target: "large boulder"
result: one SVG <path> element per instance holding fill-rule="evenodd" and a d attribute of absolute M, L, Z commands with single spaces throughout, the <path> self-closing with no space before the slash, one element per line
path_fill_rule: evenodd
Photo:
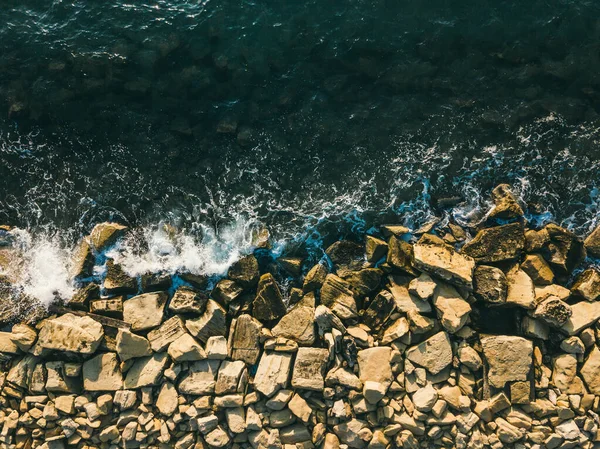
<path fill-rule="evenodd" d="M 600 258 L 600 224 L 587 236 L 584 242 L 585 247 L 589 255 L 595 258 Z"/>
<path fill-rule="evenodd" d="M 209 299 L 207 302 L 205 311 L 200 317 L 187 320 L 184 324 L 191 334 L 203 343 L 205 343 L 211 336 L 225 336 L 227 331 L 226 320 L 226 312 L 224 308 L 219 305 L 216 301 Z"/>
<path fill-rule="evenodd" d="M 483 352 L 488 365 L 488 380 L 491 385 L 496 388 L 503 388 L 507 382 L 522 381 L 526 381 L 531 370 L 532 364 L 533 345 L 531 341 L 521 337 L 500 335 L 502 336 L 490 336 L 481 338 L 481 343 L 483 348 Z"/>
<path fill-rule="evenodd" d="M 308 293 L 297 303 L 290 310 L 286 315 L 282 317 L 278 324 L 272 330 L 274 337 L 282 337 L 294 340 L 300 345 L 311 346 L 315 340 L 315 298 L 314 293 Z"/>
<path fill-rule="evenodd" d="M 157 327 L 162 323 L 164 310 L 168 297 L 165 292 L 158 292 L 139 295 L 127 300 L 123 304 L 123 317 L 124 321 L 130 324 L 133 331 L 142 331 L 151 329 Z"/>
<path fill-rule="evenodd" d="M 354 242 L 346 240 L 341 240 L 334 243 L 327 248 L 325 252 L 333 264 L 338 275 L 343 276 L 345 272 L 358 270 L 363 267 L 365 260 L 365 250 L 364 246 Z"/>
<path fill-rule="evenodd" d="M 439 373 L 445 368 L 452 363 L 453 355 L 452 347 L 449 336 L 446 332 L 439 332 L 426 340 L 415 346 L 410 347 L 406 352 L 406 358 L 415 364 L 424 368 L 434 375 Z"/>
<path fill-rule="evenodd" d="M 228 344 L 230 356 L 233 360 L 241 360 L 245 362 L 250 366 L 255 365 L 260 354 L 260 337 L 262 328 L 262 324 L 257 320 L 247 314 L 243 314 L 231 322 Z"/>
<path fill-rule="evenodd" d="M 260 277 L 260 278 L 255 298 L 252 304 L 253 316 L 260 321 L 271 321 L 282 317 L 286 313 L 286 309 L 281 292 L 272 274 L 266 273 Z"/>
<path fill-rule="evenodd" d="M 228 278 L 238 283 L 244 288 L 250 288 L 254 286 L 258 283 L 260 275 L 258 261 L 254 255 L 248 255 L 240 259 L 233 264 L 231 266 L 228 271 Z"/>
<path fill-rule="evenodd" d="M 506 275 L 508 286 L 506 301 L 506 305 L 512 305 L 519 306 L 526 309 L 534 309 L 536 305 L 536 299 L 534 285 L 530 277 L 521 269 L 513 269 Z"/>
<path fill-rule="evenodd" d="M 494 188 L 491 195 L 494 203 L 494 208 L 490 211 L 489 216 L 490 218 L 503 219 L 511 219 L 521 217 L 523 214 L 523 210 L 519 204 L 509 185 L 507 184 L 501 184 Z"/>
<path fill-rule="evenodd" d="M 357 314 L 357 308 L 353 293 L 348 283 L 334 274 L 328 274 L 321 288 L 321 300 L 322 304 L 328 307 L 338 316 L 342 319 L 347 319 L 355 317 Z"/>
<path fill-rule="evenodd" d="M 418 242 L 413 246 L 415 267 L 419 270 L 427 272 L 443 279 L 453 284 L 470 289 L 472 288 L 472 278 L 475 265 L 474 259 L 467 255 L 460 253 L 439 238 L 425 233 Z"/>
<path fill-rule="evenodd" d="M 61 351 L 69 351 L 84 354 L 93 354 L 99 346 L 103 338 L 104 334 L 103 328 L 101 324 L 89 317 L 85 316 L 80 317 L 69 313 L 56 318 L 44 320 L 39 334 L 37 344 L 40 348 Z"/>
<path fill-rule="evenodd" d="M 525 246 L 524 224 L 518 223 L 509 224 L 480 230 L 475 237 L 475 238 L 463 246 L 462 252 L 470 256 L 480 263 L 493 263 L 507 260 L 511 260 L 519 257 Z"/>
<path fill-rule="evenodd" d="M 388 248 L 386 261 L 391 266 L 411 275 L 417 275 L 417 272 L 413 266 L 413 255 L 414 257 L 413 245 L 405 241 L 394 236 L 391 236 L 388 243 Z"/>

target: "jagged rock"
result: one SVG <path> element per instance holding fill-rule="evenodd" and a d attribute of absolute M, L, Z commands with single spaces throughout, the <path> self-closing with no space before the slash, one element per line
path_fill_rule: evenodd
<path fill-rule="evenodd" d="M 600 299 L 600 272 L 594 268 L 589 268 L 584 271 L 577 279 L 572 288 L 571 287 L 572 292 L 582 297 L 588 301 L 596 301 Z"/>
<path fill-rule="evenodd" d="M 223 336 L 213 336 L 207 339 L 205 351 L 208 359 L 215 359 L 222 360 L 226 359 L 228 354 L 228 347 L 226 338 Z"/>
<path fill-rule="evenodd" d="M 473 280 L 474 282 L 474 294 L 477 299 L 492 304 L 502 304 L 506 302 L 508 290 L 508 282 L 503 272 L 499 268 L 484 265 L 480 265 L 475 268 Z"/>
<path fill-rule="evenodd" d="M 144 387 L 157 385 L 165 369 L 169 359 L 167 353 L 155 353 L 154 355 L 137 359 L 128 371 L 123 384 L 124 389 L 135 389 Z"/>
<path fill-rule="evenodd" d="M 585 247 L 589 255 L 596 258 L 600 258 L 600 224 L 587 236 L 584 242 Z"/>
<path fill-rule="evenodd" d="M 91 318 L 85 316 L 81 317 L 70 314 L 66 314 L 56 318 L 44 320 L 38 338 L 37 346 L 41 348 L 62 351 L 67 351 L 76 352 L 84 354 L 90 354 L 94 353 L 100 344 L 104 335 L 103 328 L 101 324 Z"/>
<path fill-rule="evenodd" d="M 116 339 L 116 349 L 120 359 L 124 361 L 134 358 L 147 356 L 152 354 L 150 343 L 146 338 L 136 335 L 125 329 L 119 329 Z"/>
<path fill-rule="evenodd" d="M 585 353 L 586 347 L 583 342 L 579 337 L 572 336 L 567 338 L 561 342 L 560 348 L 567 353 L 572 354 L 581 354 Z"/>
<path fill-rule="evenodd" d="M 574 234 L 554 224 L 549 224 L 544 228 L 548 234 L 548 242 L 544 245 L 542 253 L 557 274 L 561 276 L 568 276 L 579 263 L 585 259 L 586 252 L 583 241 Z"/>
<path fill-rule="evenodd" d="M 35 342 L 37 338 L 37 332 L 31 327 L 25 324 L 15 324 L 12 329 L 9 335 L 10 340 L 22 351 L 27 352 L 32 347 Z"/>
<path fill-rule="evenodd" d="M 408 289 L 409 293 L 425 301 L 429 299 L 433 296 L 437 283 L 426 273 L 422 273 L 419 277 L 411 280 L 409 284 Z"/>
<path fill-rule="evenodd" d="M 571 316 L 564 324 L 561 329 L 569 335 L 575 335 L 584 329 L 590 326 L 600 319 L 600 302 L 591 302 L 583 301 L 572 305 L 571 306 Z"/>
<path fill-rule="evenodd" d="M 460 347 L 459 346 L 457 354 L 460 362 L 461 363 L 466 366 L 473 371 L 478 371 L 482 367 L 483 363 L 481 358 L 478 352 L 468 345 L 465 345 Z"/>
<path fill-rule="evenodd" d="M 570 394 L 585 394 L 586 390 L 581 379 L 577 375 L 577 358 L 571 354 L 561 354 L 554 359 L 554 364 L 552 376 L 552 381 L 555 387 L 559 389 L 561 393 Z"/>
<path fill-rule="evenodd" d="M 521 439 L 525 436 L 525 432 L 517 427 L 511 424 L 504 419 L 499 417 L 494 420 L 497 426 L 496 432 L 499 440 L 504 443 L 508 444 L 512 444 Z"/>
<path fill-rule="evenodd" d="M 391 236 L 388 242 L 388 248 L 386 262 L 391 266 L 411 275 L 417 275 L 417 272 L 413 266 L 413 254 L 414 256 L 413 245 L 394 236 Z"/>
<path fill-rule="evenodd" d="M 425 301 L 410 294 L 407 286 L 397 282 L 397 278 L 390 276 L 388 288 L 392 295 L 393 296 L 396 308 L 400 312 L 407 313 L 410 311 L 416 311 L 422 313 L 428 313 L 433 310 L 429 301 Z"/>
<path fill-rule="evenodd" d="M 265 341 L 263 346 L 263 350 L 268 351 L 289 352 L 293 353 L 297 352 L 299 346 L 297 342 L 283 337 L 279 337 L 275 338 L 271 338 Z"/>
<path fill-rule="evenodd" d="M 341 385 L 342 387 L 354 390 L 362 390 L 363 384 L 357 376 L 343 367 L 333 368 L 327 373 L 325 381 L 327 386 L 332 386 Z"/>
<path fill-rule="evenodd" d="M 119 366 L 119 362 L 115 353 L 106 353 L 98 355 L 91 359 L 83 363 L 83 386 L 86 391 L 113 391 L 120 390 L 123 386 L 123 380 L 121 371 Z"/>
<path fill-rule="evenodd" d="M 11 333 L 7 332 L 0 332 L 0 353 L 15 354 L 19 353 L 19 348 L 10 337 L 11 337 Z"/>
<path fill-rule="evenodd" d="M 170 289 L 172 285 L 172 280 L 170 275 L 166 273 L 162 273 L 146 273 L 141 276 L 141 287 L 143 292 L 151 292 L 164 291 Z"/>
<path fill-rule="evenodd" d="M 302 265 L 303 259 L 298 257 L 280 257 L 277 262 L 286 272 L 293 276 L 300 276 L 302 269 Z"/>
<path fill-rule="evenodd" d="M 534 286 L 530 277 L 523 271 L 519 269 L 513 269 L 506 276 L 508 284 L 506 303 L 508 305 L 516 305 L 528 309 L 534 309 L 536 305 L 536 300 Z"/>
<path fill-rule="evenodd" d="M 394 298 L 391 293 L 383 289 L 370 303 L 368 307 L 364 312 L 362 316 L 363 322 L 370 328 L 375 331 L 379 331 L 382 326 L 388 321 L 395 308 L 395 303 Z"/>
<path fill-rule="evenodd" d="M 312 408 L 308 405 L 307 401 L 302 398 L 299 394 L 294 394 L 288 404 L 288 407 L 293 414 L 305 424 L 309 422 L 310 417 L 312 413 Z"/>
<path fill-rule="evenodd" d="M 338 275 L 342 276 L 347 271 L 353 271 L 360 270 L 364 264 L 364 247 L 354 242 L 345 240 L 341 240 L 334 243 L 327 248 L 325 252 L 333 264 Z"/>
<path fill-rule="evenodd" d="M 348 284 L 351 290 L 352 290 L 356 297 L 364 297 L 375 291 L 380 285 L 383 274 L 382 270 L 375 268 L 367 268 L 359 271 L 348 272 L 343 278 Z"/>
<path fill-rule="evenodd" d="M 157 293 L 148 293 L 136 296 L 128 300 L 123 303 L 123 318 L 125 322 L 130 323 L 132 331 L 142 331 L 152 329 L 162 324 L 164 308 L 167 300 L 167 294 L 163 292 Z"/>
<path fill-rule="evenodd" d="M 450 333 L 455 333 L 465 325 L 469 317 L 471 310 L 470 304 L 463 299 L 453 286 L 445 284 L 440 284 L 435 291 L 433 299 L 433 303 L 443 327 Z"/>
<path fill-rule="evenodd" d="M 292 354 L 281 352 L 264 352 L 261 357 L 254 379 L 254 388 L 267 397 L 271 396 L 279 390 L 287 387 L 292 360 Z"/>
<path fill-rule="evenodd" d="M 385 241 L 369 235 L 365 236 L 365 250 L 367 261 L 371 263 L 376 263 L 385 256 L 388 250 L 388 245 Z"/>
<path fill-rule="evenodd" d="M 305 389 L 317 391 L 322 391 L 324 387 L 324 382 L 325 366 L 329 356 L 329 350 L 320 348 L 307 348 L 301 347 L 296 354 L 291 383 L 294 388 Z"/>
<path fill-rule="evenodd" d="M 95 258 L 88 238 L 82 238 L 74 249 L 71 258 L 71 263 L 69 273 L 72 278 L 85 278 L 91 276 L 95 261 Z"/>
<path fill-rule="evenodd" d="M 176 362 L 191 361 L 196 361 L 205 359 L 206 357 L 204 350 L 196 340 L 189 334 L 185 333 L 169 344 L 167 351 L 172 360 Z"/>
<path fill-rule="evenodd" d="M 551 295 L 559 297 L 561 300 L 565 301 L 569 298 L 571 294 L 570 290 L 557 284 L 552 284 L 547 286 L 541 287 L 536 287 L 535 290 L 536 302 L 540 302 L 547 297 Z"/>
<path fill-rule="evenodd" d="M 480 230 L 477 234 L 474 239 L 464 245 L 462 249 L 463 253 L 473 258 L 479 263 L 492 263 L 514 259 L 518 257 L 525 247 L 525 242 L 524 229 L 522 223 L 514 223 Z"/>
<path fill-rule="evenodd" d="M 410 331 L 415 334 L 422 334 L 428 332 L 434 328 L 436 324 L 435 320 L 431 318 L 422 315 L 415 310 L 407 311 L 407 316 L 409 323 Z"/>
<path fill-rule="evenodd" d="M 392 351 L 390 347 L 384 346 L 380 346 L 362 350 L 358 352 L 359 377 L 362 382 L 371 381 L 380 383 L 386 387 L 386 390 L 389 387 L 393 379 L 391 364 L 391 357 Z"/>
<path fill-rule="evenodd" d="M 508 219 L 517 218 L 523 216 L 523 211 L 521 207 L 518 203 L 508 184 L 499 184 L 492 192 L 492 198 L 494 202 L 494 208 L 489 212 L 489 218 Z"/>
<path fill-rule="evenodd" d="M 244 385 L 240 385 L 240 382 L 246 369 L 245 362 L 237 360 L 239 361 L 223 361 L 220 366 L 215 387 L 215 394 L 219 395 L 236 393 L 237 392 L 243 391 Z"/>
<path fill-rule="evenodd" d="M 260 321 L 271 321 L 282 317 L 286 312 L 286 308 L 279 288 L 274 278 L 269 272 L 260 277 L 256 296 L 252 304 L 253 312 L 253 316 Z"/>
<path fill-rule="evenodd" d="M 127 229 L 127 227 L 118 223 L 108 222 L 104 222 L 95 225 L 90 234 L 89 241 L 96 252 L 101 252 L 114 244 L 124 233 Z"/>
<path fill-rule="evenodd" d="M 315 310 L 315 320 L 317 324 L 319 331 L 319 335 L 323 336 L 324 334 L 332 329 L 337 329 L 342 333 L 346 333 L 346 328 L 341 321 L 330 309 L 323 305 L 319 305 Z"/>
<path fill-rule="evenodd" d="M 322 286 L 321 291 L 321 300 L 322 304 L 328 307 L 338 316 L 342 319 L 347 319 L 355 317 L 357 313 L 357 309 L 355 300 L 349 284 L 334 274 L 328 274 L 325 281 Z"/>
<path fill-rule="evenodd" d="M 523 338 L 514 336 L 488 336 L 481 339 L 484 355 L 489 367 L 488 374 L 488 380 L 491 385 L 496 388 L 503 388 L 506 382 L 518 381 L 522 381 L 526 380 L 531 369 L 533 348 L 532 342 Z"/>
<path fill-rule="evenodd" d="M 178 387 L 178 391 L 183 394 L 200 395 L 204 395 L 213 394 L 216 386 L 216 378 L 221 361 L 217 360 L 202 360 L 192 363 L 188 372 L 180 381 Z"/>
<path fill-rule="evenodd" d="M 232 302 L 241 295 L 244 289 L 241 284 L 240 284 L 235 281 L 227 279 L 221 279 L 217 284 L 211 293 L 211 297 L 215 299 L 220 305 L 226 306 Z"/>
<path fill-rule="evenodd" d="M 453 354 L 449 336 L 446 332 L 439 332 L 418 345 L 410 347 L 406 352 L 406 358 L 412 362 L 426 369 L 432 374 L 438 374 L 452 362 Z"/>
<path fill-rule="evenodd" d="M 553 283 L 554 279 L 554 274 L 551 268 L 544 258 L 538 254 L 528 254 L 521 265 L 521 269 L 527 273 L 536 285 L 549 285 Z"/>
<path fill-rule="evenodd" d="M 228 271 L 228 278 L 236 282 L 244 288 L 247 289 L 253 287 L 258 283 L 260 275 L 258 261 L 254 255 L 250 255 L 243 257 L 233 264 L 231 266 Z"/>
<path fill-rule="evenodd" d="M 377 404 L 385 395 L 387 391 L 387 386 L 379 382 L 371 381 L 365 381 L 363 388 L 363 395 L 366 400 L 371 404 Z"/>
<path fill-rule="evenodd" d="M 455 285 L 472 289 L 472 279 L 475 263 L 474 259 L 467 255 L 458 252 L 450 246 L 445 244 L 442 240 L 432 235 L 424 234 L 421 238 L 414 246 L 414 261 L 415 267 L 419 270 L 425 271 L 449 282 Z"/>
<path fill-rule="evenodd" d="M 79 393 L 81 386 L 80 378 L 71 378 L 66 375 L 65 363 L 62 361 L 45 362 L 45 371 L 46 375 L 44 379 L 44 373 L 43 364 L 36 365 L 31 377 L 32 384 L 39 383 L 34 390 L 38 392 L 43 392 L 44 390 L 43 383 L 45 378 L 45 390 L 54 393 Z"/>
<path fill-rule="evenodd" d="M 308 272 L 305 277 L 303 285 L 303 292 L 306 293 L 314 291 L 320 288 L 325 281 L 327 274 L 327 270 L 326 266 L 320 263 L 316 263 Z"/>
<path fill-rule="evenodd" d="M 582 377 L 590 393 L 596 395 L 600 395 L 600 351 L 596 345 L 592 349 L 580 371 Z"/>
<path fill-rule="evenodd" d="M 363 429 L 368 427 L 366 422 L 356 419 L 352 419 L 348 421 L 338 424 L 333 427 L 333 431 L 342 443 L 353 449 L 361 449 L 366 447 L 366 442 L 360 438 L 361 432 Z"/>
<path fill-rule="evenodd" d="M 228 345 L 231 358 L 234 360 L 241 360 L 245 362 L 249 365 L 255 365 L 260 354 L 260 346 L 259 342 L 262 326 L 261 322 L 244 313 L 231 323 Z"/>
<path fill-rule="evenodd" d="M 224 308 L 219 305 L 216 301 L 208 299 L 205 312 L 199 318 L 190 319 L 185 322 L 185 325 L 191 334 L 203 343 L 205 343 L 212 336 L 223 336 L 227 333 L 226 320 L 226 312 Z"/>
<path fill-rule="evenodd" d="M 153 351 L 160 352 L 164 350 L 173 342 L 187 333 L 182 320 L 179 316 L 174 316 L 161 324 L 159 328 L 153 330 L 148 333 L 148 339 Z"/>
<path fill-rule="evenodd" d="M 401 237 L 406 234 L 410 233 L 410 229 L 404 226 L 400 225 L 381 225 L 380 228 L 382 233 L 385 238 L 388 238 L 392 236 Z"/>
<path fill-rule="evenodd" d="M 314 293 L 308 293 L 284 315 L 276 326 L 272 328 L 272 334 L 276 337 L 282 337 L 294 340 L 300 345 L 308 346 L 313 344 L 315 340 L 315 300 Z"/>
<path fill-rule="evenodd" d="M 136 279 L 126 274 L 121 266 L 113 261 L 111 258 L 106 263 L 106 275 L 103 284 L 104 289 L 111 294 L 131 294 L 136 293 L 138 288 Z"/>
<path fill-rule="evenodd" d="M 437 391 L 431 384 L 427 384 L 426 386 L 419 389 L 413 394 L 412 398 L 415 408 L 421 412 L 429 413 L 438 399 L 438 395 Z"/>
<path fill-rule="evenodd" d="M 85 310 L 85 311 L 89 310 L 89 304 L 91 300 L 98 299 L 100 296 L 100 288 L 97 284 L 93 283 L 89 283 L 84 287 L 78 290 L 68 302 L 68 307 L 75 309 Z"/>
<path fill-rule="evenodd" d="M 572 316 L 572 310 L 570 306 L 555 296 L 549 296 L 538 305 L 533 314 L 534 317 L 542 320 L 551 326 L 560 327 Z"/>
<path fill-rule="evenodd" d="M 186 286 L 180 286 L 175 292 L 169 304 L 168 309 L 172 312 L 177 314 L 184 313 L 189 313 L 202 314 L 205 310 L 208 299 L 208 297 L 203 293 Z"/>
<path fill-rule="evenodd" d="M 174 414 L 177 409 L 179 404 L 178 401 L 178 394 L 173 384 L 169 382 L 165 382 L 161 387 L 159 394 L 156 401 L 156 407 L 161 414 L 165 416 L 170 416 Z"/>
<path fill-rule="evenodd" d="M 385 345 L 389 344 L 398 339 L 402 337 L 408 333 L 410 329 L 409 323 L 405 317 L 400 317 L 389 325 L 384 331 L 381 340 L 381 344 Z"/>

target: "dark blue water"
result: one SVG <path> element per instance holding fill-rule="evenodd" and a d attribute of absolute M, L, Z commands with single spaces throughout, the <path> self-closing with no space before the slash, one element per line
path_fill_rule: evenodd
<path fill-rule="evenodd" d="M 344 235 L 359 235 L 382 221 L 418 226 L 436 214 L 465 222 L 476 219 L 493 185 L 508 181 L 530 206 L 529 217 L 539 220 L 553 219 L 583 234 L 598 221 L 600 73 L 600 3 L 592 1 L 449 1 L 405 2 L 379 0 L 317 1 L 207 1 L 105 2 L 4 0 L 0 18 L 0 221 L 36 232 L 57 232 L 75 238 L 98 221 L 110 218 L 149 228 L 164 220 L 190 232 L 206 233 L 230 222 L 265 223 L 277 239 L 336 239 Z"/>

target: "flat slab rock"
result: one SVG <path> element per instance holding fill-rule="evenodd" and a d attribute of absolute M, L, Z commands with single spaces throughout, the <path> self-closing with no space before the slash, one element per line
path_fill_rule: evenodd
<path fill-rule="evenodd" d="M 449 365 L 452 363 L 453 354 L 452 347 L 448 333 L 444 332 L 439 332 L 418 345 L 409 348 L 406 352 L 406 358 L 415 364 L 427 369 L 432 374 L 438 374 Z"/>
<path fill-rule="evenodd" d="M 324 387 L 324 374 L 326 362 L 329 357 L 329 350 L 321 348 L 312 348 L 300 347 L 296 355 L 291 384 L 295 388 L 318 391 L 322 391 Z"/>
<path fill-rule="evenodd" d="M 366 349 L 359 351 L 357 358 L 359 369 L 359 377 L 362 383 L 369 381 L 376 382 L 384 385 L 387 389 L 393 380 L 393 376 L 391 366 L 391 357 L 392 351 L 391 347 L 383 346 Z"/>
<path fill-rule="evenodd" d="M 45 320 L 38 337 L 38 344 L 41 348 L 50 349 L 61 351 L 69 351 L 84 354 L 93 354 L 99 346 L 104 334 L 103 328 L 101 324 L 89 317 L 82 317 L 71 314 L 66 314 L 57 318 Z"/>
<path fill-rule="evenodd" d="M 287 387 L 291 368 L 293 354 L 280 352 L 264 352 L 260 360 L 254 379 L 254 388 L 261 393 L 268 397 L 272 396 L 276 392 L 281 389 Z"/>
<path fill-rule="evenodd" d="M 489 367 L 488 374 L 488 380 L 491 385 L 496 388 L 503 388 L 507 382 L 520 381 L 526 381 L 532 366 L 533 343 L 529 340 L 520 337 L 503 335 L 501 336 L 490 336 L 481 338 L 481 343 L 483 348 L 483 352 Z"/>

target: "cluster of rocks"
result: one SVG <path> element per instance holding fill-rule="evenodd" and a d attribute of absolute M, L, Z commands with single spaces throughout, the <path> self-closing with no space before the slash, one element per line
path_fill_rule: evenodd
<path fill-rule="evenodd" d="M 600 257 L 600 227 L 584 240 L 552 223 L 540 229 L 527 229 L 521 207 L 505 185 L 493 190 L 494 205 L 486 225 L 472 231 L 451 223 L 433 223 L 413 232 L 399 225 L 381 225 L 380 235 L 367 235 L 363 244 L 342 240 L 330 246 L 323 261 L 306 270 L 300 257 L 281 257 L 277 262 L 279 269 L 263 270 L 258 252 L 240 259 L 209 292 L 202 277 L 181 273 L 184 284 L 173 288 L 170 275 L 150 274 L 139 279 L 130 277 L 110 259 L 101 285 L 88 280 L 70 301 L 36 324 L 17 323 L 0 335 L 0 354 L 5 368 L 0 375 L 0 446 L 10 448 L 225 448 L 370 449 L 434 447 L 453 448 L 600 448 L 600 350 L 598 346 L 600 310 L 600 273 L 585 256 Z M 92 270 L 96 256 L 128 231 L 116 223 L 101 223 L 83 240 L 74 255 L 74 275 L 83 280 Z M 276 279 L 283 271 L 292 279 L 289 292 Z"/>

